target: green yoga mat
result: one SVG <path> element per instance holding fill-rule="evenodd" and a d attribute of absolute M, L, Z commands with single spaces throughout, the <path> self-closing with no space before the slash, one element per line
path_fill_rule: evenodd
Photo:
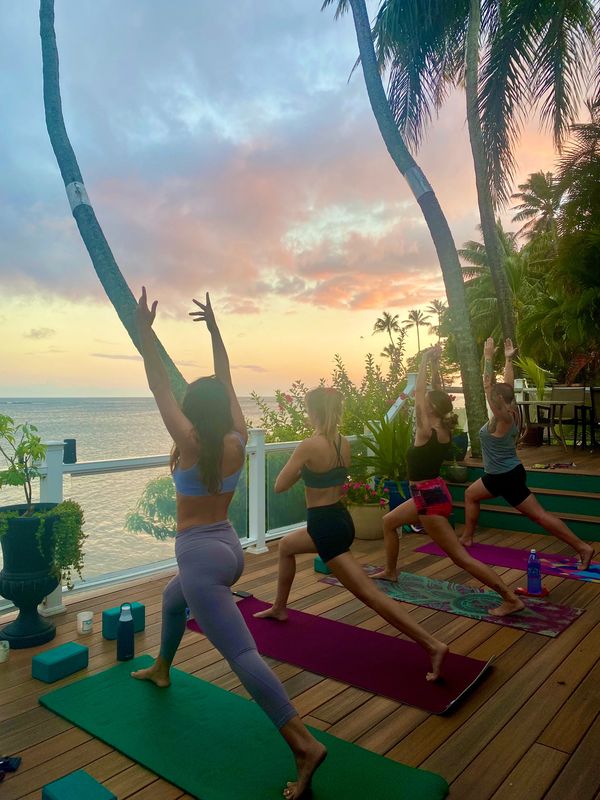
<path fill-rule="evenodd" d="M 149 656 L 142 656 L 131 662 L 120 664 L 101 673 L 78 681 L 40 697 L 40 703 L 200 800 L 277 800 L 288 780 L 295 778 L 293 758 L 283 740 L 256 704 L 179 670 L 172 670 L 172 686 L 167 690 L 130 678 L 130 671 L 153 663 Z M 403 765 L 320 731 L 311 729 L 315 736 L 327 746 L 329 755 L 313 781 L 313 800 L 362 800 L 375 795 L 396 800 L 437 800 L 447 797 L 447 782 L 436 774 Z"/>

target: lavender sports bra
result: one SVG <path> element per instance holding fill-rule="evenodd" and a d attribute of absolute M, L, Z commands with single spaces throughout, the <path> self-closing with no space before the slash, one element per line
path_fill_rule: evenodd
<path fill-rule="evenodd" d="M 179 494 L 189 496 L 210 496 L 207 488 L 200 478 L 198 471 L 198 466 L 195 464 L 186 469 L 175 468 L 172 475 L 176 490 Z M 218 494 L 223 494 L 231 492 L 235 490 L 240 475 L 244 467 L 244 462 L 239 470 L 223 478 L 221 488 Z M 245 453 L 245 446 L 242 435 L 237 431 L 233 431 L 238 438 Z"/>

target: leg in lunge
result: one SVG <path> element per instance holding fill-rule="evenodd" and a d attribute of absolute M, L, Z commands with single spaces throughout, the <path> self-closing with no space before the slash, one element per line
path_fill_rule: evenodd
<path fill-rule="evenodd" d="M 317 553 L 316 547 L 305 528 L 286 535 L 279 543 L 278 579 L 276 597 L 272 607 L 263 611 L 253 614 L 257 618 L 272 618 L 282 621 L 288 620 L 287 605 L 291 589 L 296 572 L 296 555 L 307 553 Z"/>
<path fill-rule="evenodd" d="M 399 545 L 399 539 L 398 530 L 405 525 L 418 523 L 418 515 L 414 501 L 409 499 L 386 514 L 383 518 L 384 543 L 386 555 L 386 564 L 384 569 L 369 576 L 373 579 L 387 580 L 393 582 L 397 582 L 399 571 L 398 567 Z"/>
<path fill-rule="evenodd" d="M 501 596 L 503 601 L 500 605 L 490 610 L 490 614 L 501 617 L 520 611 L 524 608 L 524 603 L 501 579 L 490 567 L 473 558 L 465 548 L 458 540 L 447 518 L 435 516 L 421 516 L 420 520 L 427 534 L 445 551 L 455 564 L 468 572 Z"/>
<path fill-rule="evenodd" d="M 184 634 L 186 625 L 186 611 L 187 604 L 181 586 L 180 577 L 178 573 L 167 585 L 163 593 L 162 612 L 161 646 L 159 655 L 151 667 L 131 672 L 134 678 L 142 680 L 150 680 L 160 688 L 167 688 L 170 684 L 169 672 L 176 651 Z"/>

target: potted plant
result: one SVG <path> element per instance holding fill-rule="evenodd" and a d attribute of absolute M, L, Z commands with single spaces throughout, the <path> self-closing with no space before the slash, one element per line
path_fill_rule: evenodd
<path fill-rule="evenodd" d="M 406 413 L 399 413 L 391 421 L 384 417 L 378 420 L 365 422 L 366 432 L 358 437 L 360 443 L 366 450 L 365 454 L 357 456 L 356 463 L 359 468 L 365 469 L 382 481 L 389 491 L 389 503 L 392 510 L 409 496 L 406 454 L 412 443 L 413 435 L 412 425 Z"/>
<path fill-rule="evenodd" d="M 369 482 L 351 480 L 343 485 L 344 501 L 353 520 L 357 539 L 378 539 L 383 537 L 382 518 L 389 508 L 388 496 L 390 492 L 381 481 L 374 487 Z"/>
<path fill-rule="evenodd" d="M 59 503 L 33 503 L 32 498 L 32 483 L 40 474 L 36 464 L 43 459 L 46 449 L 37 433 L 36 427 L 27 423 L 17 424 L 8 416 L 0 415 L 0 454 L 6 462 L 0 472 L 0 489 L 5 486 L 23 486 L 26 503 L 0 507 L 0 541 L 3 557 L 3 568 L 0 574 L 0 595 L 12 601 L 19 610 L 19 617 L 0 631 L 0 638 L 7 640 L 14 649 L 40 645 L 55 637 L 55 625 L 39 616 L 37 606 L 45 596 L 55 589 L 61 579 L 72 589 L 72 571 L 81 576 L 83 554 L 82 547 L 86 536 L 83 532 L 83 514 L 79 504 L 69 500 Z"/>

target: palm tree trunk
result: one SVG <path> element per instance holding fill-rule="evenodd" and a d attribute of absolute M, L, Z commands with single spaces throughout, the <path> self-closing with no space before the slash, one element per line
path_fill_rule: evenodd
<path fill-rule="evenodd" d="M 115 260 L 88 198 L 79 167 L 65 127 L 60 94 L 59 63 L 54 26 L 54 0 L 40 0 L 40 32 L 42 51 L 44 108 L 48 133 L 61 173 L 74 217 L 99 279 L 118 315 L 137 349 L 141 350 L 135 316 L 136 301 Z M 187 383 L 157 338 L 159 351 L 165 365 L 175 394 L 181 399 Z"/>
<path fill-rule="evenodd" d="M 416 324 L 416 330 L 418 347 L 418 351 L 419 353 L 421 352 L 420 339 L 420 333 L 419 329 L 420 327 L 418 321 Z"/>
<path fill-rule="evenodd" d="M 407 181 L 422 211 L 436 250 L 445 285 L 460 363 L 472 450 L 474 454 L 480 453 L 479 430 L 487 419 L 486 408 L 476 344 L 472 333 L 466 301 L 461 267 L 451 232 L 433 189 L 409 152 L 397 127 L 384 91 L 376 59 L 366 7 L 365 0 L 349 0 L 352 9 L 364 78 L 371 106 L 382 137 L 392 159 Z"/>
<path fill-rule="evenodd" d="M 491 276 L 497 300 L 498 313 L 504 338 L 511 338 L 516 344 L 516 335 L 512 296 L 506 274 L 503 251 L 497 228 L 488 174 L 488 169 L 478 105 L 479 38 L 481 22 L 480 0 L 470 0 L 466 48 L 466 90 L 467 120 L 475 173 L 478 202 L 483 238 Z"/>

